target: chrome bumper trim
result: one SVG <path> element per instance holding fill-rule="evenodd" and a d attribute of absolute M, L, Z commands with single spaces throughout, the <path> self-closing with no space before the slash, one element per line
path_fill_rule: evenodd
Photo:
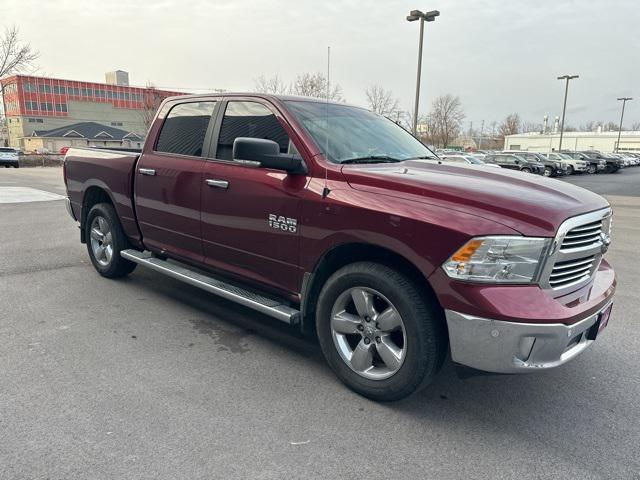
<path fill-rule="evenodd" d="M 69 198 L 65 198 L 65 205 L 67 212 L 71 217 L 74 221 L 78 221 L 77 220 L 73 212 Z"/>
<path fill-rule="evenodd" d="M 449 333 L 451 353 L 454 362 L 480 370 L 497 373 L 524 373 L 557 367 L 571 360 L 588 348 L 594 341 L 586 338 L 588 330 L 597 322 L 599 315 L 611 305 L 611 301 L 596 313 L 572 325 L 556 324 L 538 324 L 509 322 L 478 317 L 464 314 L 450 310 L 445 310 Z"/>

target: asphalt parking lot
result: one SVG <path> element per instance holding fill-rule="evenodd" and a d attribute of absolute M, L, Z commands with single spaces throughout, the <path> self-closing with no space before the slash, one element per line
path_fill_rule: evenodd
<path fill-rule="evenodd" d="M 593 348 L 569 364 L 552 371 L 526 376 L 488 376 L 459 380 L 448 363 L 430 389 L 394 404 L 375 404 L 342 387 L 324 363 L 317 344 L 260 315 L 139 267 L 126 280 L 105 280 L 95 273 L 62 200 L 0 204 L 0 479 L 193 479 L 368 478 L 506 479 L 519 478 L 640 479 L 640 394 L 639 261 L 634 249 L 640 242 L 640 168 L 630 168 L 613 175 L 575 176 L 566 180 L 607 195 L 615 210 L 613 241 L 607 257 L 617 270 L 619 285 L 611 323 Z M 59 167 L 0 170 L 0 187 L 27 187 L 62 195 L 64 188 Z"/>

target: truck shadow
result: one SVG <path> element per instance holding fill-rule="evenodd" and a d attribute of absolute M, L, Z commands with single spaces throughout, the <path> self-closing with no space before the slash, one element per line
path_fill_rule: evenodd
<path fill-rule="evenodd" d="M 625 422 L 633 423 L 632 406 L 623 405 L 615 396 L 614 389 L 604 386 L 604 374 L 599 367 L 603 359 L 593 349 L 571 363 L 555 370 L 525 375 L 492 375 L 459 379 L 449 358 L 433 383 L 423 390 L 402 401 L 384 404 L 372 402 L 344 389 L 343 395 L 355 410 L 372 410 L 421 428 L 425 433 L 442 430 L 462 438 L 473 437 L 481 441 L 485 437 L 491 438 L 490 442 L 515 443 L 539 450 L 542 457 L 546 454 L 578 462 L 589 470 L 607 476 L 606 466 L 597 458 L 585 457 L 585 453 L 597 451 L 608 457 L 608 464 L 615 462 L 621 466 L 636 465 L 629 451 L 637 448 L 628 444 L 621 445 L 619 439 L 632 434 L 620 434 Z M 316 339 L 302 335 L 294 328 L 251 310 L 161 275 L 141 269 L 123 281 L 170 298 L 198 312 L 190 321 L 197 333 L 208 336 L 216 348 L 238 354 L 250 351 L 252 342 L 256 339 L 269 341 L 293 355 L 301 368 L 308 368 L 311 374 L 320 374 L 319 383 L 333 377 L 325 362 Z M 608 358 L 607 363 L 616 361 Z"/>

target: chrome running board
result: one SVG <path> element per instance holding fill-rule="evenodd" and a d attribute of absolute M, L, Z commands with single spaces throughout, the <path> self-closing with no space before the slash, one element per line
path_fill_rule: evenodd
<path fill-rule="evenodd" d="M 151 252 L 142 252 L 131 249 L 120 251 L 121 256 L 126 259 L 211 293 L 282 321 L 289 324 L 294 325 L 299 323 L 300 313 L 299 311 L 279 301 L 228 283 L 219 279 L 196 272 L 178 264 L 152 256 Z"/>

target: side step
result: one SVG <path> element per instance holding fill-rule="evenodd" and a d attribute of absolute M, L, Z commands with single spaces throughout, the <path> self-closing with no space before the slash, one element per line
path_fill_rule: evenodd
<path fill-rule="evenodd" d="M 200 273 L 196 272 L 172 262 L 153 257 L 149 252 L 142 252 L 131 249 L 120 251 L 121 257 L 156 271 L 204 290 L 208 292 L 255 310 L 294 326 L 299 323 L 300 312 L 293 308 L 278 301 Z"/>

